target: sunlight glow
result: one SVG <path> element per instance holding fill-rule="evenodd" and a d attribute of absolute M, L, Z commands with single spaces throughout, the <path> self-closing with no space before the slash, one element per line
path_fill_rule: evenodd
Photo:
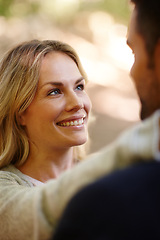
<path fill-rule="evenodd" d="M 53 0 L 55 1 L 51 0 L 45 0 L 45 5 L 43 1 L 44 0 L 41 0 L 41 3 L 45 9 L 48 14 L 50 14 L 54 19 L 54 15 L 56 15 L 56 17 L 61 17 L 65 18 L 65 16 L 67 16 L 71 14 L 77 10 L 79 6 L 79 1 L 77 0 Z"/>
<path fill-rule="evenodd" d="M 127 46 L 126 41 L 126 37 L 127 29 L 125 26 L 117 24 L 115 24 L 110 30 L 110 47 L 106 50 L 108 50 L 108 54 L 112 57 L 115 62 L 116 65 L 122 69 L 126 70 L 130 71 L 129 70 L 133 63 L 134 58 L 133 57 L 131 49 Z"/>

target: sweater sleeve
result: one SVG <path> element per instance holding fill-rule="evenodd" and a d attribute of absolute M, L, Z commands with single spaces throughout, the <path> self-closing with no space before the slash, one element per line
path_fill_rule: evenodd
<path fill-rule="evenodd" d="M 12 173 L 3 171 L 0 172 L 0 239 L 7 240 L 13 239 L 17 240 L 21 239 L 26 240 L 45 240 L 49 239 L 57 224 L 66 205 L 73 195 L 83 187 L 104 175 L 109 173 L 114 170 L 128 165 L 138 161 L 147 161 L 154 158 L 158 159 L 159 145 L 159 124 L 159 114 L 148 119 L 144 122 L 139 124 L 119 137 L 116 141 L 98 153 L 91 155 L 87 159 L 70 170 L 65 171 L 60 177 L 55 180 L 51 180 L 42 186 L 32 187 L 21 185 L 19 177 Z"/>

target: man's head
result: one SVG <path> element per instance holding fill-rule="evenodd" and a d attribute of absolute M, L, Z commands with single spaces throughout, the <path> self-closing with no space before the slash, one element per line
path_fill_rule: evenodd
<path fill-rule="evenodd" d="M 149 116 L 156 110 L 160 108 L 160 1 L 158 0 L 130 0 L 135 6 L 132 14 L 131 19 L 129 26 L 128 37 L 127 42 L 133 51 L 135 58 L 135 60 L 131 70 L 131 75 L 135 83 L 136 88 L 142 105 L 141 114 L 141 118 L 143 119 Z"/>

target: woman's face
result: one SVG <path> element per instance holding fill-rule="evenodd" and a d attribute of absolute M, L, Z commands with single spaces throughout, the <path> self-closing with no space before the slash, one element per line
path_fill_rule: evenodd
<path fill-rule="evenodd" d="M 88 116 L 91 106 L 89 98 L 85 91 L 85 80 L 82 76 L 75 62 L 67 55 L 61 52 L 53 52 L 47 54 L 43 59 L 40 71 L 40 76 L 37 90 L 34 98 L 31 104 L 21 116 L 21 124 L 25 127 L 30 143 L 33 143 L 39 150 L 46 149 L 59 149 L 66 148 L 82 144 L 86 142 L 88 133 L 87 126 Z"/>

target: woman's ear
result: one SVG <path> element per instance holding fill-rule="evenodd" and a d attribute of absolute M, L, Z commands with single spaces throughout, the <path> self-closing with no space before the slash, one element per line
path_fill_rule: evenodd
<path fill-rule="evenodd" d="M 18 117 L 19 123 L 23 126 L 25 126 L 26 125 L 25 120 L 25 113 L 24 112 L 18 115 Z"/>

